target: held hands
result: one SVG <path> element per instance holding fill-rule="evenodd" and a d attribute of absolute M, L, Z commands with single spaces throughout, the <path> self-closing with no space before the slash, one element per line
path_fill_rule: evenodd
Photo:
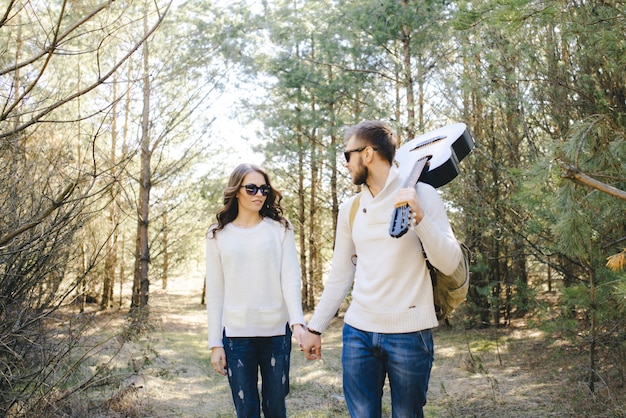
<path fill-rule="evenodd" d="M 305 356 L 308 360 L 312 360 L 321 359 L 321 337 L 312 333 L 308 331 L 306 327 L 300 324 L 298 324 L 293 327 L 293 334 L 299 344 L 300 349 L 304 352 Z"/>
<path fill-rule="evenodd" d="M 226 377 L 226 367 L 227 365 L 226 360 L 225 351 L 223 347 L 213 347 L 211 350 L 211 362 L 216 372 Z"/>
<path fill-rule="evenodd" d="M 311 333 L 301 324 L 296 324 L 293 328 L 293 335 L 297 340 L 302 351 L 304 351 L 305 357 L 310 360 L 321 359 L 321 337 Z M 227 366 L 224 347 L 213 347 L 211 350 L 211 362 L 216 372 L 224 376 L 228 375 L 227 374 L 226 368 Z"/>
<path fill-rule="evenodd" d="M 424 216 L 423 210 L 417 197 L 417 193 L 415 188 L 402 188 L 397 192 L 395 199 L 395 207 L 399 207 L 407 204 L 410 208 L 414 219 L 416 225 L 421 221 Z"/>
<path fill-rule="evenodd" d="M 301 349 L 304 353 L 305 357 L 309 360 L 316 360 L 322 358 L 321 349 L 321 336 L 312 333 L 308 331 L 305 331 L 300 342 Z"/>

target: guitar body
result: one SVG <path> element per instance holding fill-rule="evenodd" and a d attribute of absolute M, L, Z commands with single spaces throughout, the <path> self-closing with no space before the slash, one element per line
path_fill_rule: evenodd
<path fill-rule="evenodd" d="M 436 188 L 443 186 L 453 180 L 459 173 L 459 162 L 468 155 L 474 146 L 474 142 L 464 123 L 457 123 L 426 133 L 402 145 L 396 152 L 396 160 L 399 164 L 400 177 L 405 180 L 404 187 L 415 187 L 419 181 L 429 184 Z M 410 210 L 407 204 L 394 209 L 390 226 L 389 232 L 392 237 L 399 238 L 408 231 L 410 220 Z"/>
<path fill-rule="evenodd" d="M 422 173 L 418 180 L 438 188 L 450 182 L 459 174 L 459 162 L 468 155 L 474 147 L 474 141 L 464 123 L 456 123 L 428 132 L 402 145 L 396 152 L 396 160 L 400 165 L 400 175 L 405 181 L 409 179 L 412 169 L 418 160 L 425 157 L 430 157 L 427 168 Z M 414 187 L 417 183 L 407 184 L 406 187 Z"/>

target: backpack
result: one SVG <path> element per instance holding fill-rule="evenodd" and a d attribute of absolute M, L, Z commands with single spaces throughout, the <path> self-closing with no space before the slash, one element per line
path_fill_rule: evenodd
<path fill-rule="evenodd" d="M 469 287 L 469 278 L 471 255 L 470 249 L 463 243 L 459 242 L 461 248 L 462 256 L 461 260 L 455 271 L 450 275 L 445 275 L 433 266 L 428 260 L 425 251 L 424 255 L 431 277 L 435 309 L 438 320 L 443 320 L 449 325 L 448 317 L 466 298 Z M 359 206 L 361 194 L 359 193 L 352 203 L 350 214 L 350 228 L 352 228 Z"/>

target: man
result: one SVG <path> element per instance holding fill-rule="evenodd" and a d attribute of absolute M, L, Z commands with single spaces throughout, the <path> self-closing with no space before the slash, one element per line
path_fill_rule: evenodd
<path fill-rule="evenodd" d="M 451 229 L 443 203 L 433 186 L 421 183 L 415 188 L 405 188 L 394 163 L 397 142 L 391 128 L 379 121 L 364 121 L 346 131 L 345 164 L 355 185 L 363 185 L 358 210 L 351 226 L 350 210 L 355 197 L 350 198 L 340 206 L 332 267 L 321 298 L 308 326 L 309 332 L 303 335 L 301 345 L 307 359 L 321 359 L 321 334 L 327 327 L 353 284 L 352 300 L 344 318 L 342 360 L 344 393 L 348 409 L 353 418 L 381 417 L 381 401 L 385 379 L 389 377 L 393 418 L 422 417 L 433 359 L 433 339 L 431 329 L 438 325 L 433 300 L 431 278 L 422 250 L 422 245 L 430 262 L 445 274 L 453 273 L 461 259 L 461 249 Z M 388 230 L 394 207 L 407 203 L 415 217 L 413 228 L 399 238 L 390 237 Z"/>

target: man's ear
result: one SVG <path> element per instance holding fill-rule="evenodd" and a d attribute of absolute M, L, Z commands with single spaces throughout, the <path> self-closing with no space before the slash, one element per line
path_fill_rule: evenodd
<path fill-rule="evenodd" d="M 370 146 L 368 146 L 364 151 L 364 155 L 365 161 L 366 163 L 370 163 L 373 161 L 375 152 L 373 148 Z"/>

